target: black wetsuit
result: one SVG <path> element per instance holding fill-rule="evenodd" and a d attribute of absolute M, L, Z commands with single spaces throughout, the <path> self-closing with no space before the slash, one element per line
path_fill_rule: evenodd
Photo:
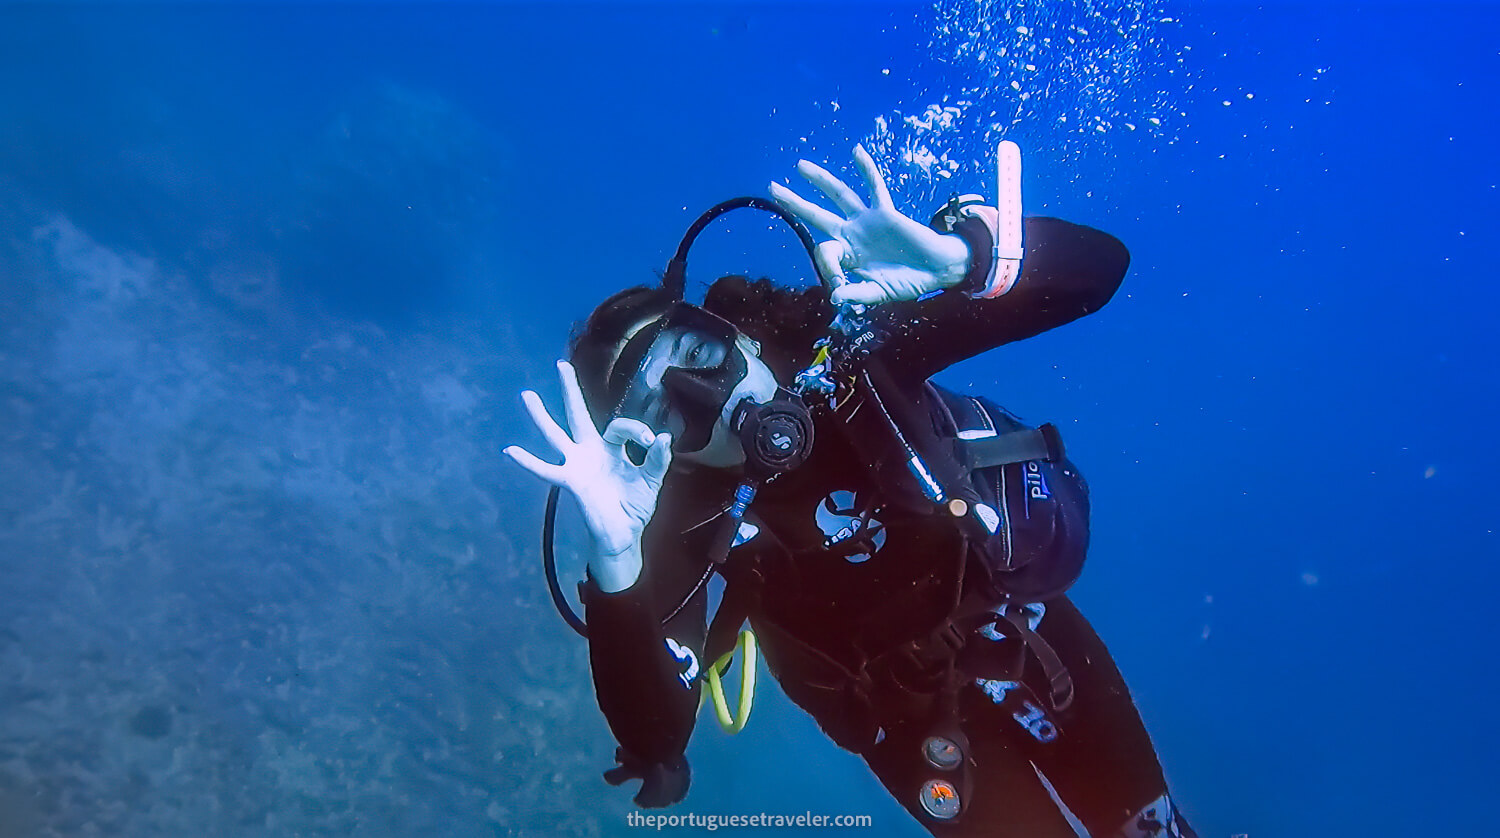
<path fill-rule="evenodd" d="M 836 743 L 863 756 L 892 794 L 935 834 L 1042 837 L 1075 835 L 1041 778 L 1096 837 L 1111 836 L 1166 793 L 1159 762 L 1122 679 L 1101 641 L 1066 596 L 1049 599 L 1035 631 L 1059 657 L 1072 681 L 1072 702 L 1056 700 L 1045 673 L 1014 623 L 991 612 L 955 626 L 949 621 L 958 602 L 998 604 L 992 586 L 1004 589 L 1004 572 L 986 573 L 985 559 L 950 517 L 893 497 L 888 482 L 872 475 L 838 419 L 820 411 L 809 462 L 762 488 L 747 519 L 759 532 L 732 550 L 726 565 L 730 591 L 752 591 L 743 602 L 768 664 L 790 698 L 813 716 Z M 705 654 L 707 595 L 701 591 L 663 627 L 660 621 L 704 575 L 714 524 L 737 480 L 733 474 L 673 469 L 645 535 L 642 579 L 625 591 L 606 595 L 590 580 L 583 588 L 598 701 L 621 745 L 622 774 L 651 775 L 637 802 L 651 807 L 673 803 L 686 791 L 685 747 L 694 724 Z M 1099 231 L 1055 219 L 1035 218 L 1026 220 L 1024 271 L 1007 295 L 983 301 L 953 290 L 922 301 L 881 307 L 891 333 L 877 353 L 903 406 L 924 417 L 934 407 L 926 379 L 957 361 L 1072 321 L 1105 305 L 1123 279 L 1129 255 L 1117 240 Z M 1070 462 L 1032 462 L 1042 495 L 1013 491 L 1000 529 L 1014 555 L 1042 562 L 1087 549 L 1088 491 Z M 937 821 L 918 808 L 919 787 L 938 773 L 921 757 L 922 742 L 947 720 L 955 720 L 968 744 L 966 808 L 958 822 Z M 1133 835 L 1158 834 L 1147 818 Z M 779 380 L 789 381 L 794 370 L 775 369 Z M 1019 604 L 1008 611 L 1030 626 Z"/>

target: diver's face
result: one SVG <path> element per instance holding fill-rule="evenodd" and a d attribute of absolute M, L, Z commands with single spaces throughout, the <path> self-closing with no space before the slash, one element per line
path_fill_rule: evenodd
<path fill-rule="evenodd" d="M 731 353 L 740 353 L 745 360 L 746 374 L 735 386 L 721 409 L 706 445 L 698 450 L 673 454 L 677 459 L 710 467 L 739 466 L 745 459 L 736 435 L 730 429 L 729 422 L 736 408 L 747 398 L 762 404 L 775 396 L 778 386 L 773 373 L 758 356 L 758 347 L 746 338 L 727 343 L 723 338 L 688 328 L 664 329 L 643 360 L 635 381 L 618 407 L 617 414 L 639 419 L 658 432 L 669 431 L 679 440 L 687 428 L 683 413 L 673 408 L 672 395 L 662 381 L 668 369 L 713 369 L 725 363 Z"/>

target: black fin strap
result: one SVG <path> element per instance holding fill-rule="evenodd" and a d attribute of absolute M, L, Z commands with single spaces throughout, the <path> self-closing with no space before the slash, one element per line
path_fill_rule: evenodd
<path fill-rule="evenodd" d="M 1049 683 L 1051 691 L 1051 702 L 1054 710 L 1062 711 L 1071 705 L 1074 697 L 1074 685 L 1070 674 L 1053 647 L 1029 626 L 1026 611 L 1020 610 L 1018 614 L 1007 608 L 1004 618 L 1021 637 L 1038 660 Z"/>

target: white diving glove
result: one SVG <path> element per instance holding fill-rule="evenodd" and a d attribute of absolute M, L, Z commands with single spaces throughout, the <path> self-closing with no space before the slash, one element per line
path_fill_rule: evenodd
<path fill-rule="evenodd" d="M 860 144 L 854 148 L 854 161 L 870 188 L 871 206 L 867 206 L 848 185 L 818 165 L 805 160 L 797 162 L 798 172 L 826 195 L 846 217 L 807 201 L 788 188 L 775 183 L 769 187 L 772 197 L 794 215 L 832 239 L 817 245 L 816 257 L 820 269 L 835 285 L 830 297 L 832 304 L 856 303 L 870 305 L 915 298 L 959 284 L 965 276 L 969 262 L 969 246 L 958 236 L 941 234 L 895 210 L 887 185 L 868 152 Z"/>
<path fill-rule="evenodd" d="M 771 196 L 787 210 L 832 239 L 818 245 L 816 253 L 818 268 L 835 286 L 829 298 L 834 305 L 849 303 L 873 305 L 916 298 L 960 284 L 967 274 L 971 256 L 968 244 L 958 235 L 943 234 L 909 218 L 894 208 L 888 188 L 869 153 L 859 144 L 854 149 L 854 160 L 871 191 L 871 205 L 867 207 L 853 189 L 821 167 L 805 160 L 798 162 L 798 172 L 826 195 L 846 217 L 807 201 L 788 188 L 774 183 L 770 187 Z M 994 265 L 1010 275 L 998 286 L 992 275 L 982 296 L 996 296 L 1008 289 L 1019 269 L 1021 225 L 1018 148 L 1007 140 L 999 149 L 1000 188 L 997 211 L 985 208 L 985 217 L 995 241 Z"/>
<path fill-rule="evenodd" d="M 653 432 L 645 423 L 629 418 L 614 418 L 600 435 L 591 421 L 573 366 L 565 361 L 558 362 L 570 435 L 551 417 L 538 394 L 527 389 L 520 395 L 540 433 L 564 456 L 560 466 L 546 462 L 519 446 L 508 446 L 503 451 L 529 472 L 573 493 L 599 549 L 588 568 L 601 590 L 611 594 L 633 586 L 642 569 L 641 534 L 655 511 L 660 488 L 671 461 L 671 434 Z M 625 443 L 633 442 L 647 449 L 643 463 L 637 467 L 626 455 Z"/>

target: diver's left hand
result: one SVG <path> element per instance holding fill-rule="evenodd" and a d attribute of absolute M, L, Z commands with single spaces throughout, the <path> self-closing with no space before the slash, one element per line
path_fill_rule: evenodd
<path fill-rule="evenodd" d="M 799 173 L 828 196 L 846 217 L 807 201 L 788 188 L 772 182 L 769 190 L 775 200 L 802 220 L 832 239 L 817 246 L 816 257 L 820 271 L 835 285 L 830 297 L 832 304 L 857 303 L 869 305 L 912 299 L 959 284 L 967 273 L 970 256 L 968 244 L 959 236 L 942 234 L 903 215 L 894 208 L 889 190 L 869 153 L 859 144 L 854 149 L 854 161 L 870 188 L 871 203 L 868 207 L 850 187 L 823 168 L 806 160 L 798 162 Z"/>

